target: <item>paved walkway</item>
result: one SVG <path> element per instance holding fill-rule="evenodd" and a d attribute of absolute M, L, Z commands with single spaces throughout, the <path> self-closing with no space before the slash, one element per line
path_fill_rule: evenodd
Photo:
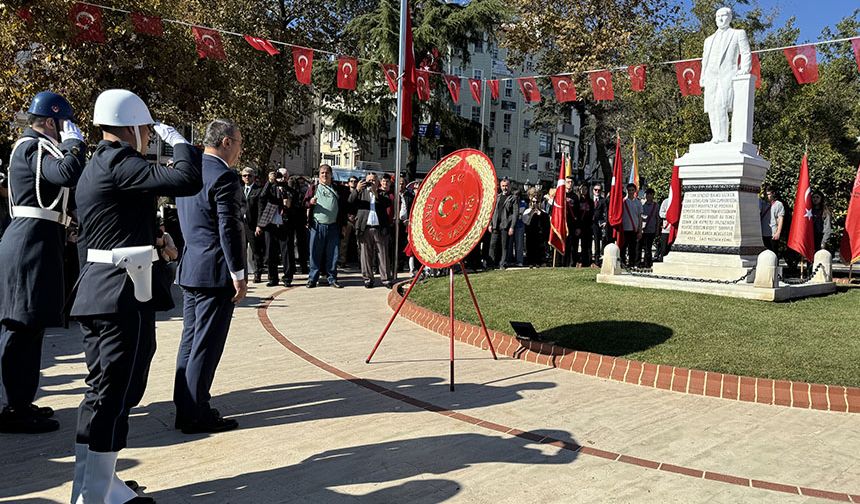
<path fill-rule="evenodd" d="M 158 325 L 158 348 L 144 401 L 133 413 L 130 448 L 121 452 L 120 476 L 142 482 L 159 503 L 411 502 L 822 502 L 820 497 L 847 500 L 860 491 L 860 437 L 856 415 L 785 408 L 686 395 L 599 379 L 509 359 L 492 360 L 488 352 L 457 343 L 456 392 L 448 392 L 448 341 L 407 321 L 397 321 L 369 366 L 363 362 L 390 313 L 383 289 L 365 290 L 356 277 L 345 278 L 345 290 L 299 287 L 285 291 L 255 287 L 244 307 L 238 310 L 213 390 L 213 405 L 240 422 L 240 430 L 214 435 L 185 436 L 173 430 L 172 375 L 181 319 L 165 317 Z M 54 407 L 63 429 L 49 435 L 29 437 L 0 435 L 0 503 L 66 503 L 71 488 L 74 411 L 81 397 L 85 372 L 77 329 L 51 332 L 46 341 L 40 404 Z"/>

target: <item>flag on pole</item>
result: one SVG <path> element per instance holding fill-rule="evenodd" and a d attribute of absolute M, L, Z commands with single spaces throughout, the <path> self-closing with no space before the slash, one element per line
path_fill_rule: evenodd
<path fill-rule="evenodd" d="M 388 85 L 391 92 L 396 94 L 397 90 L 397 85 L 398 65 L 392 64 L 387 64 L 383 63 L 381 65 Z"/>
<path fill-rule="evenodd" d="M 470 88 L 474 101 L 479 104 L 483 105 L 481 97 L 482 91 L 482 83 L 481 79 L 468 78 Z"/>
<path fill-rule="evenodd" d="M 601 71 L 593 72 L 588 75 L 591 83 L 594 99 L 597 101 L 612 101 L 614 98 L 611 70 L 603 70 Z"/>
<path fill-rule="evenodd" d="M 292 53 L 296 77 L 299 83 L 306 85 L 310 85 L 311 83 L 313 58 L 314 57 L 313 50 L 309 48 L 299 47 L 292 47 Z"/>
<path fill-rule="evenodd" d="M 682 200 L 681 189 L 681 183 L 679 175 L 679 168 L 676 164 L 673 168 L 668 198 L 669 202 L 665 220 L 670 224 L 669 243 L 674 243 L 677 236 L 681 213 Z"/>
<path fill-rule="evenodd" d="M 250 45 L 256 50 L 265 52 L 269 55 L 272 56 L 279 54 L 280 52 L 270 41 L 262 38 L 256 37 L 249 35 L 243 35 L 243 37 L 249 45 Z"/>
<path fill-rule="evenodd" d="M 638 159 L 637 155 L 636 140 L 634 136 L 632 151 L 632 155 L 633 163 L 631 171 L 629 176 L 628 183 L 632 183 L 636 185 L 637 191 L 642 188 L 640 186 L 640 181 L 638 167 Z"/>
<path fill-rule="evenodd" d="M 631 83 L 631 89 L 636 92 L 644 91 L 646 82 L 646 65 L 635 65 L 628 67 L 628 72 L 630 77 Z"/>
<path fill-rule="evenodd" d="M 191 28 L 196 44 L 196 50 L 200 59 L 207 58 L 217 60 L 225 60 L 226 56 L 220 36 L 219 32 L 203 27 L 196 26 Z"/>
<path fill-rule="evenodd" d="M 565 178 L 565 157 L 562 153 L 559 176 L 557 182 L 550 219 L 551 228 L 548 243 L 553 247 L 561 254 L 565 254 L 565 245 L 568 233 L 567 224 L 567 217 L 566 213 L 567 209 Z"/>
<path fill-rule="evenodd" d="M 420 70 L 416 70 L 416 90 L 419 100 L 424 101 L 429 101 L 430 97 L 430 75 L 429 71 L 418 69 Z"/>
<path fill-rule="evenodd" d="M 72 7 L 69 13 L 69 17 L 74 25 L 75 33 L 73 40 L 73 44 L 79 44 L 83 42 L 105 43 L 104 31 L 102 24 L 102 9 L 98 6 L 87 4 L 80 2 L 76 2 Z"/>
<path fill-rule="evenodd" d="M 682 96 L 698 95 L 702 95 L 702 89 L 699 84 L 701 76 L 701 60 L 694 60 L 679 62 L 675 64 L 676 75 L 677 81 L 681 91 Z"/>
<path fill-rule="evenodd" d="M 813 260 L 816 249 L 814 238 L 811 192 L 808 169 L 807 154 L 804 153 L 801 165 L 790 230 L 787 245 L 809 261 Z"/>
<path fill-rule="evenodd" d="M 560 103 L 577 100 L 577 98 L 575 86 L 571 76 L 567 75 L 561 76 L 552 76 L 550 77 L 553 88 L 555 92 L 556 100 Z"/>
<path fill-rule="evenodd" d="M 852 47 L 854 52 L 855 58 L 857 65 L 859 71 L 860 69 L 860 37 L 851 40 Z"/>
<path fill-rule="evenodd" d="M 524 77 L 517 79 L 520 89 L 526 103 L 540 102 L 541 97 L 540 92 L 537 85 L 535 77 Z"/>
<path fill-rule="evenodd" d="M 799 84 L 807 84 L 816 82 L 819 77 L 815 45 L 810 44 L 802 46 L 786 48 L 783 52 Z"/>
<path fill-rule="evenodd" d="M 163 36 L 163 27 L 162 18 L 157 16 L 149 16 L 141 12 L 132 12 L 130 16 L 135 32 L 147 35 L 159 37 Z"/>
<path fill-rule="evenodd" d="M 851 264 L 860 259 L 860 166 L 858 166 L 846 216 L 844 233 L 840 245 L 840 255 L 844 263 Z"/>
<path fill-rule="evenodd" d="M 624 184 L 622 172 L 622 163 L 620 143 L 620 136 L 617 136 L 616 149 L 613 165 L 613 173 L 610 191 L 610 197 L 608 213 L 608 223 L 612 230 L 613 235 L 619 248 L 623 246 L 623 222 L 624 196 Z"/>
<path fill-rule="evenodd" d="M 356 58 L 341 56 L 338 61 L 337 83 L 338 89 L 355 90 L 357 83 L 358 62 Z"/>
<path fill-rule="evenodd" d="M 460 77 L 455 75 L 449 75 L 445 74 L 443 78 L 450 93 L 452 99 L 455 104 L 459 104 L 460 88 Z"/>
<path fill-rule="evenodd" d="M 487 84 L 490 90 L 491 94 L 491 99 L 496 101 L 499 97 L 499 80 L 497 79 L 487 80 Z"/>

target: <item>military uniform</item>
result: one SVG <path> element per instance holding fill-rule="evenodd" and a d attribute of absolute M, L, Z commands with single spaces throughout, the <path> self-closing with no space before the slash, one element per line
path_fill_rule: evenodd
<path fill-rule="evenodd" d="M 60 143 L 28 127 L 12 151 L 8 175 L 9 197 L 12 219 L 0 243 L 0 366 L 4 405 L 13 409 L 30 408 L 38 388 L 42 342 L 45 327 L 61 325 L 64 297 L 63 254 L 65 238 L 65 226 L 69 221 L 66 212 L 70 188 L 77 183 L 85 165 L 86 143 L 73 138 Z"/>

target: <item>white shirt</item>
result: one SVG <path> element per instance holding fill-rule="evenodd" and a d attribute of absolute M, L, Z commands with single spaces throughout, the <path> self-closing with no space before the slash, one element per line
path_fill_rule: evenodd
<path fill-rule="evenodd" d="M 376 210 L 376 199 L 375 195 L 371 193 L 370 208 L 367 223 L 368 226 L 379 226 L 380 222 Z"/>

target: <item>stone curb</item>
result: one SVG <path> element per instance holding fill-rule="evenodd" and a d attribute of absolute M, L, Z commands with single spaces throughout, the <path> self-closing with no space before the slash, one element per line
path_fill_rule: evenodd
<path fill-rule="evenodd" d="M 621 382 L 690 394 L 771 405 L 837 412 L 860 413 L 860 388 L 750 377 L 655 364 L 571 349 L 542 342 L 521 341 L 510 335 L 494 330 L 487 330 L 497 354 L 529 362 Z M 447 317 L 415 304 L 407 299 L 399 313 L 415 324 L 450 338 L 450 322 Z M 489 351 L 485 337 L 480 327 L 455 319 L 455 340 Z M 393 311 L 402 298 L 399 291 L 402 283 L 390 291 L 386 301 Z"/>

